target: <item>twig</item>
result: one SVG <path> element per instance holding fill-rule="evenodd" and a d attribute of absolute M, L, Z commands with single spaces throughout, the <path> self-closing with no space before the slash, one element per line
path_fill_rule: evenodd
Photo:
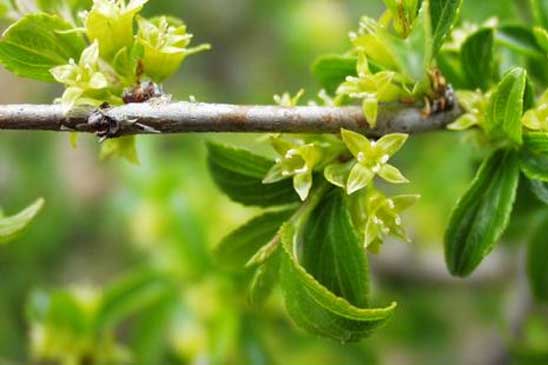
<path fill-rule="evenodd" d="M 244 106 L 236 105 L 178 102 L 176 103 L 156 103 L 130 104 L 110 109 L 104 111 L 105 116 L 122 124 L 117 136 L 156 133 L 162 134 L 200 132 L 275 132 L 298 133 L 336 133 L 342 128 L 358 131 L 370 137 L 377 137 L 390 133 L 399 132 L 413 134 L 443 129 L 462 114 L 460 108 L 456 107 L 452 110 L 424 117 L 421 109 L 393 104 L 382 104 L 376 128 L 372 128 L 367 122 L 360 107 L 321 107 L 313 106 L 289 108 L 276 106 Z M 69 131 L 97 133 L 97 127 L 89 124 L 88 120 L 94 111 L 90 109 L 79 109 L 66 114 L 60 105 L 5 105 L 0 107 L 0 130 L 42 130 L 62 132 Z"/>

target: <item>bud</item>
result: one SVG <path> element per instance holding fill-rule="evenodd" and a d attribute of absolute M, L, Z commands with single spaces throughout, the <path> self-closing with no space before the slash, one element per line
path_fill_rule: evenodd
<path fill-rule="evenodd" d="M 85 24 L 87 34 L 90 40 L 99 42 L 100 50 L 100 55 L 106 60 L 112 60 L 117 53 L 125 47 L 130 48 L 134 41 L 133 26 L 133 22 L 136 15 L 149 0 L 130 0 L 126 6 L 126 0 L 94 0 L 94 4 L 86 19 Z"/>
<path fill-rule="evenodd" d="M 143 18 L 138 18 L 138 29 L 137 42 L 144 47 L 144 55 L 143 62 L 145 74 L 151 78 L 154 82 L 161 82 L 176 72 L 184 60 L 190 55 L 206 50 L 210 49 L 210 45 L 205 44 L 192 48 L 187 48 L 190 44 L 193 37 L 192 34 L 187 33 L 186 25 L 181 21 L 175 18 L 162 16 L 148 20 Z"/>

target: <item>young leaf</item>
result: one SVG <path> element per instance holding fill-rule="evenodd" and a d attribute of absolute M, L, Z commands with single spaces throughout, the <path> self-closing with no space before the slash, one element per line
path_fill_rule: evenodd
<path fill-rule="evenodd" d="M 536 132 L 531 133 L 526 133 L 524 136 L 524 144 L 520 154 L 521 160 L 521 169 L 528 178 L 534 180 L 539 180 L 544 182 L 548 182 L 548 133 Z"/>
<path fill-rule="evenodd" d="M 86 48 L 86 44 L 80 34 L 62 31 L 72 30 L 72 25 L 58 16 L 41 13 L 26 15 L 7 29 L 0 41 L 0 62 L 4 67 L 18 76 L 49 82 L 55 81 L 49 70 L 53 67 L 68 64 L 70 59 L 78 60 L 82 51 Z"/>
<path fill-rule="evenodd" d="M 148 270 L 138 272 L 127 277 L 108 288 L 101 299 L 97 312 L 95 320 L 95 324 L 97 329 L 113 328 L 128 318 L 141 310 L 153 305 L 172 293 L 175 288 L 169 278 L 162 274 Z"/>
<path fill-rule="evenodd" d="M 354 57 L 350 57 L 335 55 L 329 55 L 327 56 L 323 56 L 316 60 L 312 67 L 312 74 L 329 95 L 334 95 L 338 87 L 345 81 L 347 76 L 357 76 L 356 65 L 357 67 L 357 59 Z"/>
<path fill-rule="evenodd" d="M 273 212 L 268 212 L 260 216 L 253 219 L 224 238 L 215 249 L 214 252 L 218 262 L 223 267 L 232 270 L 243 270 L 246 264 L 257 252 L 262 247 L 268 244 L 276 235 L 282 226 L 291 216 L 294 212 L 294 208 Z"/>
<path fill-rule="evenodd" d="M 548 302 L 548 241 L 546 238 L 546 230 L 548 227 L 548 219 L 544 219 L 533 236 L 528 245 L 527 260 L 527 271 L 531 288 L 533 293 L 538 300 L 544 302 Z"/>
<path fill-rule="evenodd" d="M 462 4 L 462 0 L 430 0 L 430 15 L 432 26 L 433 49 L 435 55 L 441 47 L 447 35 L 448 35 L 456 21 Z"/>
<path fill-rule="evenodd" d="M 481 262 L 492 250 L 506 228 L 512 211 L 519 180 L 519 162 L 516 152 L 502 149 L 495 152 L 483 163 L 470 187 L 458 203 L 452 214 L 445 238 L 445 253 L 447 265 L 451 273 L 456 276 L 465 277 L 472 273 Z"/>
<path fill-rule="evenodd" d="M 527 74 L 524 69 L 517 67 L 507 73 L 499 84 L 490 99 L 487 109 L 486 131 L 492 137 L 506 139 L 518 144 L 522 144 L 522 128 L 521 119 L 523 114 L 525 93 L 527 82 Z"/>
<path fill-rule="evenodd" d="M 295 255 L 297 239 L 298 237 L 295 226 L 286 224 L 282 229 L 282 238 L 283 248 L 282 252 L 281 283 L 284 293 L 287 310 L 290 316 L 296 324 L 314 334 L 345 343 L 350 342 L 357 342 L 370 335 L 377 329 L 386 323 L 393 313 L 396 307 L 395 303 L 385 308 L 374 309 L 370 308 L 359 308 L 350 304 L 344 297 L 339 297 L 331 292 L 306 271 Z"/>
<path fill-rule="evenodd" d="M 470 89 L 480 88 L 484 91 L 488 91 L 494 72 L 494 55 L 495 51 L 494 44 L 494 30 L 491 28 L 485 28 L 478 31 L 468 37 L 462 47 L 461 56 L 461 64 Z"/>
<path fill-rule="evenodd" d="M 278 206 L 293 203 L 300 201 L 298 195 L 294 192 L 292 181 L 287 179 L 271 184 L 263 184 L 263 179 L 274 165 L 273 161 L 245 150 L 213 143 L 208 143 L 208 163 L 211 174 L 218 187 L 234 201 L 245 205 L 266 207 L 269 206 Z"/>
<path fill-rule="evenodd" d="M 21 212 L 16 215 L 9 217 L 4 217 L 0 216 L 0 245 L 11 241 L 15 239 L 30 223 L 40 211 L 44 204 L 44 199 L 39 199 L 33 204 Z"/>
<path fill-rule="evenodd" d="M 342 297 L 354 306 L 364 308 L 368 306 L 369 282 L 369 271 L 366 253 L 363 247 L 363 242 L 355 232 L 350 215 L 345 203 L 345 192 L 341 189 L 333 189 L 312 212 L 309 218 L 303 227 L 298 249 L 301 253 L 299 260 L 304 269 L 329 291 L 338 297 Z"/>
<path fill-rule="evenodd" d="M 538 43 L 534 34 L 530 29 L 519 25 L 507 25 L 497 28 L 496 37 L 497 42 L 520 54 L 527 56 L 544 59 L 544 51 Z"/>

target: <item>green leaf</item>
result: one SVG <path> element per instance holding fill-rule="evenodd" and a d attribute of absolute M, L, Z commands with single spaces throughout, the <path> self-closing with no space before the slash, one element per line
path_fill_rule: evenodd
<path fill-rule="evenodd" d="M 39 324 L 52 331 L 60 336 L 68 336 L 72 339 L 80 339 L 89 334 L 90 326 L 90 316 L 84 309 L 81 302 L 74 294 L 68 291 L 60 290 L 52 293 L 46 293 L 42 291 L 36 291 L 32 293 L 26 309 L 28 320 L 33 324 Z"/>
<path fill-rule="evenodd" d="M 538 180 L 529 180 L 530 189 L 534 194 L 537 198 L 537 199 L 546 204 L 548 204 L 548 182 L 546 182 Z"/>
<path fill-rule="evenodd" d="M 252 305 L 256 306 L 260 306 L 264 304 L 272 292 L 279 277 L 279 273 L 281 261 L 281 255 L 279 251 L 272 256 L 263 264 L 258 268 L 252 280 L 249 295 L 249 300 Z"/>
<path fill-rule="evenodd" d="M 494 44 L 494 30 L 491 28 L 484 28 L 474 33 L 468 37 L 462 47 L 461 56 L 461 62 L 464 74 L 466 78 L 469 89 L 475 89 L 479 88 L 486 92 L 489 88 L 494 74 L 494 55 L 495 51 Z"/>
<path fill-rule="evenodd" d="M 136 136 L 123 136 L 123 137 L 111 139 L 104 141 L 101 147 L 100 158 L 104 160 L 106 159 L 119 158 L 124 158 L 129 162 L 138 166 L 139 160 L 136 145 Z"/>
<path fill-rule="evenodd" d="M 533 293 L 538 300 L 544 302 L 548 302 L 548 241 L 546 238 L 546 231 L 548 228 L 548 218 L 545 218 L 540 225 L 530 241 L 528 245 L 527 266 L 527 271 L 531 288 Z"/>
<path fill-rule="evenodd" d="M 348 76 L 357 76 L 357 59 L 354 57 L 350 57 L 335 55 L 328 55 L 318 58 L 312 67 L 312 74 L 329 95 L 335 95 L 338 86 L 344 82 Z"/>
<path fill-rule="evenodd" d="M 298 202 L 300 201 L 299 196 L 294 192 L 292 181 L 288 179 L 270 184 L 263 184 L 262 180 L 270 170 L 274 164 L 274 162 L 264 157 L 252 153 L 246 150 L 213 143 L 208 143 L 208 163 L 211 174 L 218 187 L 234 201 L 245 205 L 266 207 L 269 206 L 278 206 Z"/>
<path fill-rule="evenodd" d="M 490 253 L 506 228 L 512 211 L 519 180 L 519 162 L 516 152 L 502 149 L 495 152 L 483 163 L 470 187 L 458 203 L 452 214 L 445 236 L 445 254 L 448 267 L 451 273 L 456 276 L 465 277 L 472 273 L 486 256 Z"/>
<path fill-rule="evenodd" d="M 433 49 L 434 51 L 434 56 L 442 46 L 445 39 L 451 30 L 457 20 L 462 3 L 462 0 L 430 0 L 430 15 L 432 26 Z"/>
<path fill-rule="evenodd" d="M 138 312 L 156 304 L 167 296 L 171 295 L 175 287 L 168 277 L 160 273 L 146 270 L 135 273 L 107 288 L 100 302 L 97 312 L 95 325 L 97 329 L 114 328 L 122 322 Z"/>
<path fill-rule="evenodd" d="M 507 139 L 517 144 L 522 144 L 522 128 L 521 119 L 523 114 L 525 93 L 527 84 L 527 74 L 524 69 L 517 67 L 507 73 L 497 87 L 489 101 L 487 109 L 487 115 L 486 130 L 489 135 L 494 138 L 498 138 Z"/>
<path fill-rule="evenodd" d="M 42 209 L 45 202 L 43 199 L 38 199 L 37 201 L 27 208 L 21 212 L 13 216 L 9 217 L 2 217 L 0 214 L 0 245 L 7 243 L 17 238 L 25 229 L 31 222 L 40 211 Z"/>
<path fill-rule="evenodd" d="M 534 180 L 539 180 L 544 182 L 548 182 L 548 133 L 535 132 L 533 133 L 526 133 L 524 136 L 524 143 L 520 153 L 521 161 L 521 169 L 528 178 Z"/>
<path fill-rule="evenodd" d="M 344 297 L 339 297 L 330 291 L 311 275 L 299 262 L 294 253 L 297 248 L 299 234 L 293 225 L 286 224 L 282 230 L 283 249 L 282 254 L 281 283 L 284 294 L 287 309 L 290 316 L 297 325 L 311 333 L 345 343 L 359 341 L 370 335 L 377 329 L 386 323 L 393 313 L 396 307 L 395 303 L 385 308 L 374 309 L 370 308 L 359 308 L 350 304 Z M 317 255 L 317 259 L 323 256 Z"/>
<path fill-rule="evenodd" d="M 531 4 L 532 11 L 535 19 L 536 24 L 548 29 L 548 0 L 530 0 Z"/>
<path fill-rule="evenodd" d="M 232 270 L 243 270 L 248 262 L 257 252 L 261 248 L 269 243 L 276 235 L 284 223 L 291 217 L 295 210 L 293 208 L 274 212 L 268 212 L 260 216 L 253 219 L 224 238 L 215 249 L 214 252 L 218 262 L 223 267 Z"/>
<path fill-rule="evenodd" d="M 538 43 L 534 34 L 531 29 L 518 25 L 506 25 L 498 28 L 496 34 L 497 43 L 501 44 L 518 53 L 527 56 L 539 58 L 544 58 L 544 52 Z"/>
<path fill-rule="evenodd" d="M 349 212 L 346 206 L 344 192 L 340 189 L 334 189 L 324 197 L 320 203 L 312 212 L 303 228 L 299 250 L 302 254 L 299 258 L 304 269 L 331 292 L 339 297 L 343 297 L 354 306 L 366 308 L 368 304 L 369 282 L 369 276 L 367 258 L 362 241 L 356 233 L 353 226 Z"/>
<path fill-rule="evenodd" d="M 55 81 L 49 70 L 53 67 L 68 64 L 70 59 L 78 60 L 82 51 L 87 47 L 81 34 L 61 32 L 72 29 L 72 25 L 58 16 L 40 13 L 26 15 L 7 29 L 0 41 L 0 63 L 8 70 L 19 76 L 49 82 Z"/>

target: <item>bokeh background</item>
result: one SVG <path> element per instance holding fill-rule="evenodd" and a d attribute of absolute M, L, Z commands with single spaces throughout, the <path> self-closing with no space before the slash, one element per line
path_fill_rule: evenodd
<path fill-rule="evenodd" d="M 220 270 L 209 252 L 221 237 L 257 212 L 230 202 L 214 185 L 206 170 L 204 141 L 210 139 L 241 144 L 269 154 L 257 136 L 225 135 L 183 135 L 164 137 L 142 137 L 137 140 L 141 163 L 137 167 L 120 160 L 100 162 L 95 137 L 81 137 L 78 149 L 72 149 L 67 135 L 43 133 L 1 132 L 0 137 L 0 206 L 9 213 L 17 211 L 41 195 L 48 201 L 45 209 L 21 240 L 0 248 L 0 365 L 43 363 L 36 356 L 41 339 L 27 307 L 36 293 L 65 289 L 92 298 L 120 280 L 142 271 L 153 270 L 169 277 L 173 286 L 172 295 L 136 305 L 135 313 L 111 334 L 132 356 L 123 363 L 152 365 L 203 364 L 282 364 L 286 365 L 417 364 L 487 364 L 510 333 L 507 319 L 520 292 L 515 266 L 519 266 L 519 251 L 507 243 L 477 276 L 466 283 L 452 280 L 445 274 L 442 245 L 443 230 L 451 208 L 470 180 L 478 152 L 460 135 L 442 133 L 414 138 L 399 156 L 399 164 L 414 183 L 398 191 L 420 192 L 423 198 L 406 219 L 415 241 L 410 246 L 399 242 L 388 242 L 382 255 L 372 258 L 375 275 L 375 295 L 382 301 L 398 300 L 399 310 L 387 327 L 359 345 L 342 345 L 314 337 L 297 330 L 287 318 L 279 292 L 260 310 L 248 305 L 241 275 Z M 151 0 L 145 11 L 150 14 L 170 14 L 184 18 L 198 43 L 210 42 L 214 50 L 189 59 L 177 76 L 164 86 L 177 99 L 188 99 L 191 95 L 200 101 L 269 104 L 273 94 L 305 88 L 305 99 L 314 97 L 318 90 L 309 70 L 314 59 L 321 54 L 343 52 L 348 49 L 347 32 L 356 28 L 361 14 L 379 16 L 383 10 L 381 0 Z M 19 79 L 0 69 L 0 103 L 49 103 L 63 91 L 55 86 Z M 479 23 L 494 15 L 507 22 L 527 22 L 529 18 L 524 1 L 466 1 L 462 18 Z M 540 319 L 532 322 L 532 340 L 542 348 L 548 345 L 548 337 Z M 71 352 L 74 346 L 68 338 L 65 345 Z M 519 225 L 517 230 L 529 229 L 527 225 Z M 85 358 L 75 364 L 89 364 Z"/>

